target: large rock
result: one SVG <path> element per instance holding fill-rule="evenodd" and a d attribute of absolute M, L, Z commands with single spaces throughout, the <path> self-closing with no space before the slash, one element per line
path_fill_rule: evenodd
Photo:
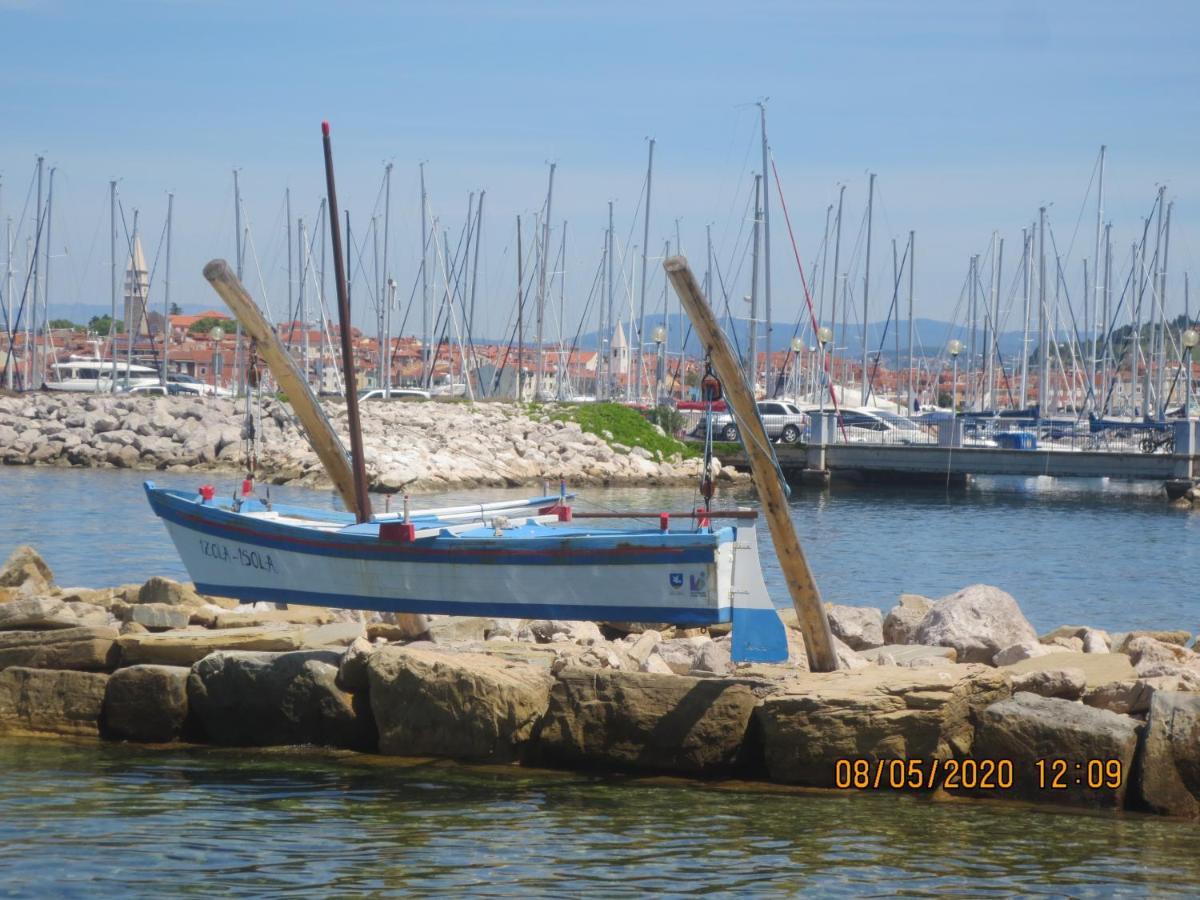
<path fill-rule="evenodd" d="M 1119 808 L 1123 807 L 1138 737 L 1138 723 L 1132 718 L 1067 700 L 1043 697 L 1021 692 L 982 711 L 972 754 L 976 759 L 991 759 L 1012 765 L 1013 785 L 1000 791 L 1000 796 L 1094 807 Z M 1119 770 L 1107 774 L 1104 766 L 1112 759 Z M 1061 772 L 1054 768 L 1056 759 L 1066 766 Z M 1095 778 L 1098 786 L 1089 785 L 1089 777 Z M 1117 776 L 1110 782 L 1105 775 Z"/>
<path fill-rule="evenodd" d="M 0 589 L 13 589 L 16 596 L 32 596 L 53 592 L 54 584 L 52 571 L 35 549 L 27 545 L 17 546 L 0 568 Z M 5 591 L 0 590 L 0 598 L 4 597 Z"/>
<path fill-rule="evenodd" d="M 1069 700 L 1078 700 L 1083 696 L 1086 688 L 1086 676 L 1082 669 L 1076 668 L 1046 669 L 1037 670 L 1014 677 L 1012 683 L 1014 692 L 1028 692 L 1044 697 L 1051 697 Z"/>
<path fill-rule="evenodd" d="M 286 609 L 276 609 L 241 611 L 226 611 L 214 612 L 212 627 L 221 629 L 258 626 L 281 623 L 287 624 L 322 625 L 333 623 L 337 617 L 331 610 L 319 607 L 291 606 Z"/>
<path fill-rule="evenodd" d="M 1007 666 L 1026 660 L 1061 652 L 1064 647 L 1047 645 L 1039 642 L 1024 641 L 1006 647 L 995 654 L 992 659 L 992 664 L 996 666 Z M 1080 648 L 1074 652 L 1082 652 Z"/>
<path fill-rule="evenodd" d="M 1185 630 L 1137 630 L 1112 636 L 1112 652 L 1120 652 L 1129 653 L 1131 645 L 1134 641 L 1140 638 L 1149 638 L 1156 641 L 1181 647 L 1186 645 L 1191 638 L 1191 633 Z"/>
<path fill-rule="evenodd" d="M 600 642 L 605 639 L 599 628 L 594 622 L 566 620 L 533 620 L 528 623 L 528 627 L 538 641 L 545 642 L 567 640 L 585 644 Z"/>
<path fill-rule="evenodd" d="M 1139 676 L 1148 677 L 1192 674 L 1200 678 L 1200 657 L 1195 652 L 1177 644 L 1166 642 L 1147 636 L 1140 636 L 1124 643 L 1124 652 L 1128 656 Z"/>
<path fill-rule="evenodd" d="M 456 653 L 423 648 L 388 646 L 371 655 L 368 665 L 370 703 L 378 726 L 380 752 L 392 755 L 417 756 L 430 755 L 474 760 L 510 761 L 520 757 L 548 703 L 552 678 L 548 669 L 478 653 Z"/>
<path fill-rule="evenodd" d="M 1089 654 L 1060 651 L 1028 659 L 1006 666 L 1002 669 L 1014 678 L 1036 671 L 1072 668 L 1083 672 L 1086 685 L 1089 689 L 1112 682 L 1134 680 L 1137 676 L 1128 658 L 1122 654 Z"/>
<path fill-rule="evenodd" d="M 990 663 L 997 652 L 1012 645 L 1027 642 L 1037 644 L 1037 633 L 1021 612 L 1016 602 L 1009 594 L 993 586 L 975 584 L 938 600 L 916 629 L 911 642 L 954 647 L 961 662 Z"/>
<path fill-rule="evenodd" d="M 1145 806 L 1158 813 L 1200 818 L 1200 694 L 1160 690 L 1155 692 L 1151 701 L 1136 778 L 1139 799 Z"/>
<path fill-rule="evenodd" d="M 984 707 L 1010 695 L 1007 677 L 995 670 L 977 665 L 951 665 L 914 669 L 874 666 L 851 672 L 799 675 L 787 681 L 780 692 L 767 697 L 755 714 L 761 724 L 767 770 L 772 781 L 822 787 L 834 787 L 838 760 L 945 759 L 966 755 L 971 750 L 974 734 L 973 717 Z"/>
<path fill-rule="evenodd" d="M 738 762 L 750 718 L 757 701 L 749 686 L 731 681 L 670 675 L 570 668 L 559 673 L 542 726 L 540 746 L 548 762 L 607 768 L 655 770 L 697 774 L 726 770 Z"/>
<path fill-rule="evenodd" d="M 172 606 L 196 607 L 208 602 L 200 596 L 191 584 L 183 584 L 161 576 L 153 576 L 140 587 L 136 599 L 137 604 L 164 604 Z"/>
<path fill-rule="evenodd" d="M 858 655 L 869 662 L 882 661 L 887 664 L 916 668 L 921 666 L 954 664 L 957 660 L 957 653 L 953 647 L 946 647 L 915 644 L 899 645 L 890 644 L 862 651 Z"/>
<path fill-rule="evenodd" d="M 835 604 L 824 604 L 832 633 L 852 649 L 858 651 L 878 647 L 884 644 L 882 612 L 875 607 L 858 607 Z"/>
<path fill-rule="evenodd" d="M 884 643 L 896 645 L 911 643 L 913 634 L 933 606 L 933 601 L 921 595 L 909 594 L 901 594 L 898 604 L 891 609 L 884 620 L 882 627 Z"/>
<path fill-rule="evenodd" d="M 0 630 L 72 628 L 79 625 L 79 617 L 70 609 L 65 607 L 63 601 L 56 597 L 27 597 L 0 604 Z"/>
<path fill-rule="evenodd" d="M 104 704 L 104 722 L 106 734 L 113 738 L 153 743 L 174 741 L 182 735 L 188 712 L 187 681 L 190 669 L 183 667 L 138 665 L 116 670 L 108 681 Z"/>
<path fill-rule="evenodd" d="M 91 736 L 99 736 L 101 714 L 108 675 L 94 673 L 9 667 L 0 673 L 0 730 Z"/>
<path fill-rule="evenodd" d="M 81 627 L 51 630 L 0 632 L 0 670 L 15 666 L 42 669 L 64 669 L 88 671 L 104 671 L 114 668 L 118 659 L 116 643 L 118 632 L 110 626 L 97 627 Z"/>
<path fill-rule="evenodd" d="M 220 651 L 205 657 L 193 667 L 188 680 L 188 703 L 204 736 L 216 744 L 239 746 L 263 746 L 309 744 L 368 750 L 375 748 L 374 725 L 366 703 L 335 685 L 341 653 L 318 650 L 281 653 Z"/>
<path fill-rule="evenodd" d="M 141 625 L 149 631 L 170 631 L 186 627 L 189 623 L 191 616 L 188 609 L 161 603 L 139 603 L 128 608 L 128 614 L 125 620 Z"/>
<path fill-rule="evenodd" d="M 335 646 L 346 646 L 361 634 L 362 628 L 353 622 L 311 627 L 281 624 L 249 628 L 234 628 L 214 630 L 186 630 L 139 634 L 122 634 L 118 640 L 123 665 L 154 664 L 190 666 L 217 650 L 232 650 L 280 652 Z"/>

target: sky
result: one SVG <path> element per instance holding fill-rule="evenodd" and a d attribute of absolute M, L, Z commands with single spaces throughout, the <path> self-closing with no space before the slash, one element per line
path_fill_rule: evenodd
<path fill-rule="evenodd" d="M 601 256 L 608 201 L 613 201 L 623 274 L 616 306 L 626 320 L 641 300 L 632 262 L 640 253 L 648 138 L 655 138 L 646 308 L 660 309 L 664 286 L 657 258 L 677 236 L 699 275 L 705 270 L 707 225 L 735 315 L 749 314 L 752 175 L 761 169 L 756 101 L 765 99 L 771 150 L 816 308 L 828 311 L 834 282 L 830 239 L 823 300 L 820 274 L 827 210 L 845 184 L 841 263 L 856 324 L 862 315 L 868 173 L 876 173 L 868 318 L 881 321 L 891 304 L 892 240 L 902 257 L 910 229 L 915 232 L 915 314 L 960 322 L 969 257 L 989 257 L 994 232 L 1005 240 L 1001 324 L 1020 329 L 1020 236 L 1044 204 L 1077 311 L 1084 259 L 1094 256 L 1097 153 L 1106 144 L 1104 219 L 1112 224 L 1117 289 L 1127 274 L 1129 251 L 1162 183 L 1173 202 L 1168 309 L 1183 311 L 1182 273 L 1196 264 L 1200 148 L 1200 7 L 1193 3 L 1039 2 L 746 2 L 570 3 L 506 2 L 372 3 L 0 0 L 0 217 L 13 217 L 19 273 L 33 222 L 31 192 L 35 157 L 56 168 L 51 239 L 50 304 L 109 304 L 109 180 L 116 179 L 126 226 L 137 212 L 147 258 L 157 262 L 150 303 L 161 304 L 165 285 L 162 240 L 168 192 L 174 193 L 170 299 L 191 308 L 220 305 L 199 273 L 209 258 L 234 256 L 233 170 L 238 168 L 250 237 L 246 281 L 253 294 L 281 320 L 288 305 L 284 191 L 311 234 L 324 187 L 319 122 L 331 121 L 340 201 L 364 250 L 353 289 L 357 322 L 373 321 L 372 214 L 382 230 L 384 164 L 393 164 L 388 251 L 404 333 L 419 333 L 419 301 L 409 308 L 421 252 L 418 165 L 424 161 L 430 206 L 454 253 L 472 192 L 486 190 L 475 334 L 508 334 L 514 305 L 516 216 L 522 216 L 527 249 L 546 196 L 549 163 L 556 163 L 550 242 L 555 260 L 566 228 L 565 274 L 554 280 L 545 333 L 557 336 L 560 279 L 568 340 L 586 311 L 592 329 L 597 305 L 587 305 Z M 770 187 L 773 314 L 781 347 L 806 306 L 774 175 Z"/>

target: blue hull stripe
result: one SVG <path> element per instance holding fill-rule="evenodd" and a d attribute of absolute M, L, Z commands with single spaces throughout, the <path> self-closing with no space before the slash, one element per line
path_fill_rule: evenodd
<path fill-rule="evenodd" d="M 277 602 L 316 606 L 377 611 L 515 618 L 543 618 L 582 621 L 626 621 L 683 625 L 704 625 L 731 621 L 729 607 L 718 610 L 709 609 L 608 605 L 572 605 L 539 603 L 463 602 L 373 597 L 348 594 L 331 594 L 249 586 L 231 586 L 196 582 L 196 589 L 202 594 L 230 597 L 249 602 Z"/>
<path fill-rule="evenodd" d="M 247 518 L 170 495 L 167 491 L 146 488 L 153 511 L 163 519 L 190 530 L 225 539 L 238 540 L 265 547 L 317 556 L 378 561 L 455 563 L 479 565 L 587 565 L 656 564 L 662 565 L 707 564 L 714 562 L 718 544 L 732 538 L 732 531 L 724 530 L 715 534 L 633 535 L 597 538 L 575 537 L 509 537 L 486 541 L 453 537 L 433 537 L 409 545 L 383 542 L 373 535 L 342 535 Z M 668 546 L 673 540 L 682 546 Z"/>

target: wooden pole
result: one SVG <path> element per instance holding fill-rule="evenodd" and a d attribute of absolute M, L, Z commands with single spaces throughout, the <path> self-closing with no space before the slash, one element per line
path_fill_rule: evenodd
<path fill-rule="evenodd" d="M 684 257 L 675 255 L 664 262 L 664 267 L 702 343 L 710 355 L 713 367 L 723 386 L 726 402 L 736 418 L 751 467 L 752 477 L 764 511 L 804 638 L 810 670 L 818 672 L 835 671 L 838 667 L 832 634 L 819 592 L 793 526 L 768 439 L 758 416 L 753 397 L 743 378 L 736 358 Z"/>
<path fill-rule="evenodd" d="M 252 341 L 256 341 L 258 354 L 266 363 L 280 388 L 285 394 L 309 440 L 347 508 L 354 509 L 355 497 L 353 477 L 350 461 L 345 449 L 309 386 L 306 378 L 285 346 L 224 259 L 210 261 L 204 268 L 204 276 L 229 307 Z"/>
<path fill-rule="evenodd" d="M 341 345 L 347 405 L 348 424 L 351 442 L 351 455 L 355 501 L 352 510 L 360 523 L 369 521 L 372 513 L 368 495 L 354 365 L 350 303 L 341 246 L 329 124 L 323 121 L 322 129 L 336 292 L 338 299 Z"/>

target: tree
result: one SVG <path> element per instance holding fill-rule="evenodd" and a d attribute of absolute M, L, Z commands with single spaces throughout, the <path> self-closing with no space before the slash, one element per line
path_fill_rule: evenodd
<path fill-rule="evenodd" d="M 54 319 L 49 322 L 49 327 L 54 330 L 65 329 L 78 330 L 80 326 L 68 319 Z"/>
<path fill-rule="evenodd" d="M 175 316 L 184 314 L 182 308 L 176 303 L 171 303 L 169 310 L 169 315 Z"/>
<path fill-rule="evenodd" d="M 108 336 L 111 331 L 118 334 L 124 332 L 124 323 L 120 320 L 116 320 L 115 325 L 110 315 L 92 317 L 88 323 L 88 329 L 100 336 Z"/>
<path fill-rule="evenodd" d="M 225 318 L 209 317 L 204 317 L 193 323 L 188 329 L 189 334 L 200 334 L 207 335 L 212 328 L 218 326 L 227 331 L 231 330 L 234 325 L 233 321 Z"/>

